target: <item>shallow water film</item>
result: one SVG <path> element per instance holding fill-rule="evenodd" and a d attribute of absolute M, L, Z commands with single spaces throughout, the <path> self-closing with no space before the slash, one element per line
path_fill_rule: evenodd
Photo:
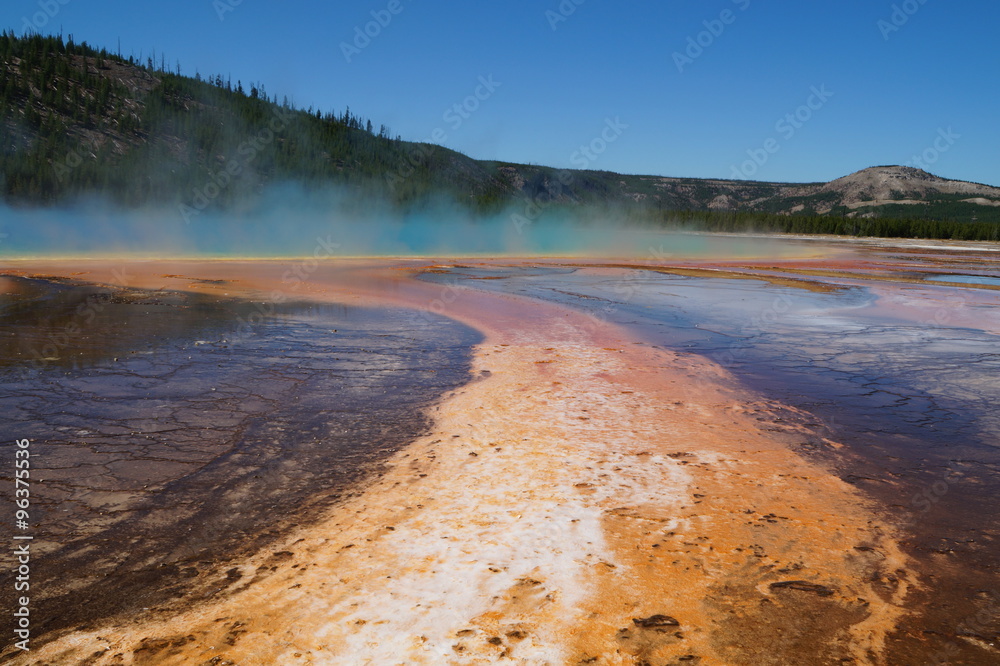
<path fill-rule="evenodd" d="M 187 293 L 118 288 L 69 282 L 10 278 L 0 311 L 0 399 L 7 427 L 32 441 L 32 523 L 43 526 L 33 541 L 36 630 L 52 630 L 159 603 L 201 586 L 204 595 L 238 582 L 225 574 L 224 563 L 260 547 L 340 498 L 346 489 L 378 469 L 379 461 L 428 427 L 423 410 L 432 399 L 466 381 L 469 349 L 479 338 L 473 331 L 440 317 L 407 311 L 298 303 L 277 305 Z M 13 487 L 3 486 L 4 501 L 12 502 Z"/>

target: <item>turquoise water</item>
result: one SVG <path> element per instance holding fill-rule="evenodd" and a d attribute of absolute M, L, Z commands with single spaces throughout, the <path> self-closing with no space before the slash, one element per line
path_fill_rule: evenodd
<path fill-rule="evenodd" d="M 399 214 L 339 210 L 335 207 L 306 206 L 293 210 L 286 204 L 267 210 L 225 215 L 206 213 L 188 223 L 171 209 L 101 212 L 60 209 L 0 209 L 0 253 L 0 257 L 104 257 L 119 255 L 147 257 L 289 257 L 386 256 L 401 257 L 450 256 L 593 256 L 623 258 L 636 261 L 712 257 L 742 258 L 800 256 L 811 247 L 799 240 L 661 230 L 637 227 L 608 215 L 588 220 L 544 214 L 532 220 L 511 211 L 480 219 L 451 212 L 430 211 Z"/>

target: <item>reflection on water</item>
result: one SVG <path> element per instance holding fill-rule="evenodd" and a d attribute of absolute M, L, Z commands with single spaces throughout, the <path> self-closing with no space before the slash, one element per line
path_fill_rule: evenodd
<path fill-rule="evenodd" d="M 280 307 L 176 292 L 153 292 L 47 282 L 9 280 L 0 311 L 0 403 L 9 437 L 32 439 L 34 552 L 32 625 L 38 633 L 136 607 L 153 607 L 196 586 L 218 586 L 219 563 L 258 547 L 294 525 L 287 507 L 295 507 L 295 521 L 305 521 L 335 500 L 395 449 L 420 434 L 428 425 L 421 411 L 430 401 L 468 380 L 470 346 L 480 340 L 476 332 L 448 320 L 400 310 L 293 304 Z M 11 506 L 10 485 L 0 488 L 0 503 Z M 9 595 L 14 587 L 3 580 L 0 595 Z"/>
<path fill-rule="evenodd" d="M 985 276 L 977 275 L 943 274 L 927 275 L 925 279 L 929 281 L 942 282 L 948 282 L 968 284 L 993 285 L 1000 286 L 1000 277 Z"/>
<path fill-rule="evenodd" d="M 111 362 L 118 356 L 151 353 L 174 339 L 188 337 L 217 337 L 224 334 L 235 335 L 241 329 L 252 333 L 253 323 L 263 317 L 306 310 L 307 306 L 300 304 L 274 306 L 250 303 L 236 299 L 220 299 L 193 293 L 121 289 L 114 287 L 35 279 L 5 278 L 0 295 L 0 367 L 18 367 L 22 373 L 52 366 L 67 369 L 83 369 Z"/>
<path fill-rule="evenodd" d="M 812 412 L 825 405 L 832 420 L 869 433 L 903 432 L 919 440 L 955 447 L 997 444 L 1000 433 L 1000 417 L 993 407 L 1000 398 L 1000 339 L 978 330 L 953 328 L 931 322 L 918 324 L 880 316 L 862 308 L 874 300 L 864 287 L 852 287 L 825 293 L 772 285 L 763 281 L 689 277 L 636 269 L 620 279 L 571 268 L 461 268 L 442 274 L 427 274 L 425 280 L 452 281 L 457 277 L 506 277 L 501 280 L 476 280 L 467 284 L 476 288 L 498 290 L 573 305 L 603 319 L 637 328 L 650 342 L 707 356 L 749 383 L 797 406 L 808 406 Z"/>
<path fill-rule="evenodd" d="M 818 456 L 837 467 L 841 477 L 878 499 L 893 520 L 907 531 L 907 548 L 918 558 L 932 587 L 923 595 L 923 615 L 905 629 L 916 639 L 906 645 L 918 653 L 927 634 L 953 635 L 958 619 L 977 615 L 983 590 L 1000 589 L 1000 416 L 1000 338 L 987 332 L 935 323 L 931 316 L 923 323 L 893 319 L 867 307 L 874 299 L 864 287 L 851 287 L 823 294 L 754 280 L 687 277 L 634 269 L 620 277 L 568 268 L 455 268 L 446 273 L 424 275 L 424 279 L 519 294 L 570 305 L 600 318 L 633 328 L 652 344 L 707 356 L 726 367 L 746 386 L 767 397 L 816 415 L 824 425 L 804 423 L 814 435 L 799 434 L 788 443 L 807 456 Z M 831 449 L 826 437 L 846 445 L 846 449 Z M 1000 618 L 996 618 L 994 630 L 1000 633 Z"/>

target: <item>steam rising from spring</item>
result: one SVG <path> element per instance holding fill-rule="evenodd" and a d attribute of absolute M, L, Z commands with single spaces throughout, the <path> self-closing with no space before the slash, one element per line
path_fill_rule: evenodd
<path fill-rule="evenodd" d="M 477 216 L 451 202 L 432 202 L 404 212 L 343 190 L 306 191 L 294 184 L 268 188 L 249 209 L 237 212 L 202 211 L 185 218 L 178 206 L 124 210 L 93 201 L 55 208 L 0 208 L 0 257 L 96 257 L 126 255 L 148 257 L 425 256 L 599 256 L 645 259 L 691 256 L 759 256 L 779 253 L 775 239 L 710 236 L 648 227 L 628 221 L 625 215 L 608 210 L 547 208 L 524 201 L 490 216 Z"/>

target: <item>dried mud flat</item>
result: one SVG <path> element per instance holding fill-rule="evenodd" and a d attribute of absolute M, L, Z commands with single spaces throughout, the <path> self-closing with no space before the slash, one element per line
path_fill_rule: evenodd
<path fill-rule="evenodd" d="M 322 267 L 296 289 L 296 296 L 319 301 L 430 308 L 478 329 L 486 338 L 475 350 L 473 379 L 431 409 L 432 431 L 389 459 L 385 474 L 371 478 L 317 521 L 295 529 L 240 564 L 211 599 L 167 604 L 131 617 L 111 617 L 95 628 L 64 632 L 10 663 L 55 664 L 438 664 L 442 663 L 607 664 L 784 664 L 895 663 L 886 642 L 907 615 L 907 595 L 924 586 L 899 546 L 899 536 L 858 489 L 792 451 L 783 436 L 796 428 L 787 408 L 746 392 L 720 367 L 701 357 L 654 349 L 622 329 L 567 308 L 524 298 L 423 283 L 411 278 L 426 262 L 345 262 L 345 268 Z M 135 288 L 175 288 L 256 298 L 280 288 L 283 262 L 143 263 L 129 268 Z M 83 279 L 111 283 L 109 270 L 86 264 L 21 268 L 25 273 L 76 273 Z"/>

